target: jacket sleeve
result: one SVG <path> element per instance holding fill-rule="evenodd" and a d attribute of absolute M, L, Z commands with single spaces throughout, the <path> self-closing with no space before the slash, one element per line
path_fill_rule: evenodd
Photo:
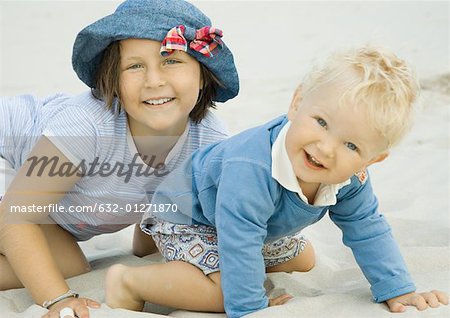
<path fill-rule="evenodd" d="M 382 302 L 388 299 L 407 293 L 415 291 L 415 287 L 400 252 L 399 248 L 392 235 L 390 227 L 383 215 L 378 213 L 378 202 L 374 194 L 369 180 L 362 184 L 354 177 L 348 191 L 340 198 L 335 206 L 330 207 L 330 216 L 333 221 L 343 232 L 343 241 L 345 245 L 351 248 L 357 262 L 363 273 L 371 285 L 372 296 L 376 302 Z"/>
<path fill-rule="evenodd" d="M 233 318 L 241 317 L 252 312 L 268 307 L 268 300 L 265 294 L 264 282 L 265 278 L 265 268 L 262 249 L 267 233 L 267 221 L 274 210 L 274 206 L 270 191 L 266 168 L 252 166 L 251 162 L 240 162 L 226 163 L 223 169 L 217 194 L 216 209 L 216 224 L 218 236 L 218 244 L 222 287 L 225 310 L 228 317 Z"/>

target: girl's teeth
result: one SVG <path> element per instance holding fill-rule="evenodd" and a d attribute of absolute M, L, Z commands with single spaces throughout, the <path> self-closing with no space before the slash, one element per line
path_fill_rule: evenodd
<path fill-rule="evenodd" d="M 162 98 L 164 99 L 152 100 L 148 100 L 144 102 L 151 105 L 159 105 L 163 104 L 172 100 L 172 98 Z"/>

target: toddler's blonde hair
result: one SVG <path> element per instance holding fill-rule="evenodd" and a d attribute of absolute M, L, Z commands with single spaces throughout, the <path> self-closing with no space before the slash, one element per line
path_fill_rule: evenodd
<path fill-rule="evenodd" d="M 368 124 L 373 126 L 387 141 L 386 148 L 387 149 L 398 143 L 411 127 L 413 114 L 413 105 L 419 92 L 419 87 L 413 71 L 404 61 L 385 49 L 367 46 L 332 55 L 323 66 L 310 72 L 301 86 L 301 94 L 304 96 L 321 85 L 332 81 L 340 77 L 351 78 L 339 100 L 339 104 L 349 103 L 357 107 L 364 107 L 367 115 Z M 350 73 L 356 74 L 358 76 L 346 76 Z"/>

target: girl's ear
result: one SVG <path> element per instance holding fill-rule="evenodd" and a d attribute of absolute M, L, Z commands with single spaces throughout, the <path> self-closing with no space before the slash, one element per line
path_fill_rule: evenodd
<path fill-rule="evenodd" d="M 295 91 L 290 105 L 289 108 L 287 116 L 290 121 L 291 121 L 294 119 L 299 107 L 299 105 L 302 99 L 301 93 L 302 89 L 302 85 L 299 85 L 297 89 Z"/>

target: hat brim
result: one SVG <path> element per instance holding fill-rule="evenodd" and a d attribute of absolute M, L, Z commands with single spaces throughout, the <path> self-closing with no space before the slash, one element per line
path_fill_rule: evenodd
<path fill-rule="evenodd" d="M 182 17 L 174 15 L 166 16 L 162 14 L 158 15 L 158 20 L 149 21 L 149 15 L 141 14 L 134 12 L 131 19 L 129 12 L 118 12 L 105 17 L 90 25 L 81 31 L 76 38 L 73 50 L 72 61 L 73 67 L 79 78 L 87 85 L 93 89 L 95 86 L 95 77 L 99 66 L 103 57 L 104 51 L 108 45 L 115 41 L 131 38 L 155 40 L 161 42 L 167 34 L 168 30 L 178 25 L 183 24 Z M 188 48 L 187 53 L 194 57 L 215 75 L 223 85 L 223 87 L 217 87 L 214 101 L 223 102 L 236 96 L 239 91 L 239 80 L 232 53 L 224 42 L 222 49 L 215 49 L 213 57 L 207 57 L 198 52 Z M 186 26 L 186 34 L 195 34 L 195 30 Z M 198 28 L 205 26 L 198 22 Z M 168 29 L 162 26 L 171 25 Z M 151 17 L 155 17 L 154 13 Z"/>

